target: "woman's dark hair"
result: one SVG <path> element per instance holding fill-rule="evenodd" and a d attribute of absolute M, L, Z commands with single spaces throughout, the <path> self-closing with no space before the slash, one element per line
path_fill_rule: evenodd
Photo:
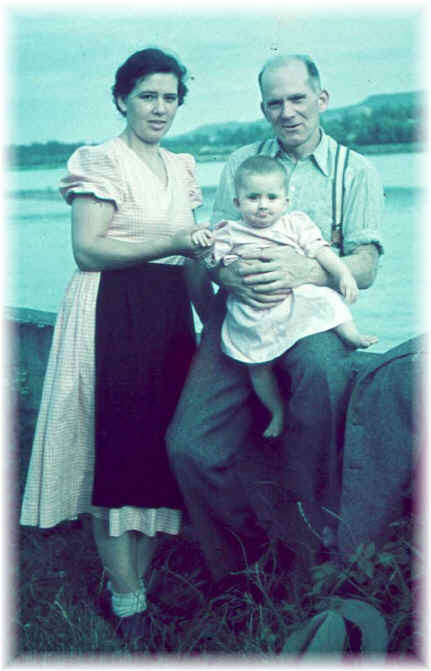
<path fill-rule="evenodd" d="M 178 106 L 182 105 L 188 90 L 185 81 L 187 77 L 187 69 L 173 56 L 168 54 L 157 48 L 147 48 L 131 55 L 118 69 L 116 73 L 115 82 L 112 88 L 113 101 L 116 107 L 121 114 L 125 116 L 125 112 L 121 110 L 118 104 L 118 98 L 125 98 L 134 88 L 138 80 L 149 75 L 160 73 L 170 73 L 176 76 L 178 81 Z"/>

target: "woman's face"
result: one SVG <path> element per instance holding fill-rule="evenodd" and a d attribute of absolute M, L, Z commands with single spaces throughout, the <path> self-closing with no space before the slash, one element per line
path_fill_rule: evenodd
<path fill-rule="evenodd" d="M 150 144 L 158 144 L 163 136 L 167 133 L 172 123 L 178 108 L 178 79 L 173 73 L 155 73 L 138 80 L 132 91 L 124 98 L 120 98 L 118 102 L 120 107 L 126 114 L 128 130 L 143 142 Z"/>

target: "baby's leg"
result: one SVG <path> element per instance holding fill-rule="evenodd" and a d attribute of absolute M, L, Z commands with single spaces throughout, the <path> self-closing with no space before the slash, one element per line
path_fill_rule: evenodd
<path fill-rule="evenodd" d="M 254 390 L 260 400 L 271 413 L 272 417 L 270 422 L 262 435 L 267 438 L 274 438 L 280 435 L 283 429 L 284 413 L 283 402 L 277 380 L 272 368 L 274 362 L 270 362 L 260 364 L 248 365 L 251 382 Z"/>
<path fill-rule="evenodd" d="M 367 348 L 378 342 L 378 337 L 365 335 L 360 334 L 353 320 L 342 323 L 334 329 L 341 339 L 354 348 Z"/>

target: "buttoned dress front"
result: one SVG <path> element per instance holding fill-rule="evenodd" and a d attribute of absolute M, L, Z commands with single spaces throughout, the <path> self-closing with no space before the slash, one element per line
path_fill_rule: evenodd
<path fill-rule="evenodd" d="M 115 506 L 93 505 L 93 487 L 95 475 L 95 426 L 96 348 L 98 343 L 96 317 L 104 273 L 76 270 L 70 281 L 58 314 L 45 378 L 42 397 L 21 511 L 21 524 L 49 527 L 87 512 L 108 519 L 110 534 L 117 536 L 132 528 L 152 536 L 159 531 L 178 533 L 181 521 L 181 511 L 163 506 L 152 507 L 129 504 Z M 75 151 L 68 163 L 68 175 L 62 180 L 60 191 L 69 205 L 75 195 L 90 194 L 99 199 L 112 202 L 116 208 L 106 236 L 131 243 L 144 242 L 151 234 L 171 236 L 177 229 L 193 225 L 193 208 L 201 204 L 201 195 L 194 176 L 194 160 L 190 155 L 173 153 L 160 149 L 168 178 L 166 187 L 139 157 L 118 137 L 98 146 L 84 146 Z M 144 279 L 153 271 L 170 274 L 178 272 L 185 259 L 180 256 L 171 256 L 140 265 Z M 144 286 L 139 297 L 140 286 L 132 286 L 143 309 L 143 322 L 151 324 L 154 315 L 145 313 L 149 288 Z M 153 476 L 144 455 L 142 459 L 142 489 Z M 126 321 L 134 326 L 135 314 L 128 305 L 119 305 Z M 113 281 L 132 271 L 109 271 Z M 164 399 L 153 399 L 155 409 Z M 104 304 L 111 302 L 108 294 Z M 117 390 L 112 393 L 114 403 Z M 142 348 L 147 347 L 143 337 Z M 149 290 L 158 292 L 156 286 Z"/>
<path fill-rule="evenodd" d="M 332 289 L 311 284 L 305 284 L 292 290 L 284 301 L 273 307 L 264 309 L 257 309 L 239 300 L 233 293 L 229 294 L 226 303 L 226 316 L 222 325 L 221 338 L 222 349 L 229 357 L 247 364 L 263 363 L 277 358 L 291 347 L 301 338 L 330 329 L 352 319 L 350 311 L 339 293 Z M 214 230 L 214 246 L 209 262 L 217 265 L 221 262 L 227 264 L 239 258 L 242 250 L 252 247 L 258 249 L 279 245 L 287 245 L 300 254 L 313 259 L 319 249 L 329 246 L 316 226 L 307 215 L 301 212 L 293 212 L 281 217 L 272 225 L 266 228 L 254 228 L 242 221 L 221 221 Z"/>

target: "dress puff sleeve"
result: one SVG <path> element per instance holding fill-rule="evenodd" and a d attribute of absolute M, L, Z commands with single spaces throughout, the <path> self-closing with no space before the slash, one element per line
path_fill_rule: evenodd
<path fill-rule="evenodd" d="M 195 173 L 196 171 L 196 165 L 195 160 L 193 156 L 189 154 L 182 154 L 185 163 L 187 178 L 187 183 L 190 203 L 191 209 L 195 209 L 201 206 L 203 202 L 202 192 L 197 182 Z"/>
<path fill-rule="evenodd" d="M 103 145 L 97 146 L 84 146 L 77 149 L 70 158 L 67 164 L 68 173 L 60 182 L 59 191 L 69 205 L 75 195 L 92 195 L 99 199 L 112 201 L 117 208 L 123 200 L 122 177 L 119 165 L 113 154 Z"/>

